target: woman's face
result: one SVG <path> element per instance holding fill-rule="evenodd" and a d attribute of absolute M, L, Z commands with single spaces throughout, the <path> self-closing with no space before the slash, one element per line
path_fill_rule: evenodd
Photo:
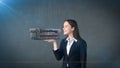
<path fill-rule="evenodd" d="M 71 27 L 71 26 L 66 20 L 63 25 L 63 29 L 64 35 L 68 35 L 72 33 L 73 33 L 74 29 L 75 28 Z"/>

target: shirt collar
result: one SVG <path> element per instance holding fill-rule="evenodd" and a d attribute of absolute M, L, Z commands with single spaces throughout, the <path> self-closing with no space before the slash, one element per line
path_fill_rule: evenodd
<path fill-rule="evenodd" d="M 74 38 L 71 40 L 77 42 L 77 39 Z M 68 37 L 65 39 L 68 41 L 70 41 Z"/>

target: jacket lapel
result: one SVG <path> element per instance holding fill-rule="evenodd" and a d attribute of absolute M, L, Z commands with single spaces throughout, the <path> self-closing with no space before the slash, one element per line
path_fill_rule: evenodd
<path fill-rule="evenodd" d="M 71 55 L 73 50 L 75 49 L 76 45 L 77 42 L 74 41 L 70 49 L 69 56 Z"/>
<path fill-rule="evenodd" d="M 64 49 L 65 52 L 64 52 L 67 56 L 67 51 L 66 46 L 67 48 L 67 42 L 69 42 L 65 40 L 65 44 Z"/>

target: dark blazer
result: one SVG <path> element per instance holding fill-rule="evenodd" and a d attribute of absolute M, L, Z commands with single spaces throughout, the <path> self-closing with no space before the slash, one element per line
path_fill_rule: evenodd
<path fill-rule="evenodd" d="M 69 55 L 68 57 L 66 49 L 67 43 L 67 42 L 66 38 L 62 40 L 60 44 L 60 48 L 58 50 L 54 51 L 53 51 L 57 60 L 61 60 L 63 57 L 63 63 L 62 68 L 66 68 L 67 64 L 69 64 L 69 67 L 72 68 L 86 68 L 86 62 L 87 56 L 86 58 L 87 54 L 87 45 L 85 41 L 83 39 L 77 40 L 77 42 L 74 41 L 71 47 L 69 54 Z"/>

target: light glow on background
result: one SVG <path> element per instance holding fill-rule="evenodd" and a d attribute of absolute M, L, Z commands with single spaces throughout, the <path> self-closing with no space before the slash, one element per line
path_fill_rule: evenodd
<path fill-rule="evenodd" d="M 12 15 L 16 15 L 17 13 L 16 12 L 11 5 L 13 4 L 13 3 L 6 0 L 0 0 L 0 14 L 1 16 Z"/>

